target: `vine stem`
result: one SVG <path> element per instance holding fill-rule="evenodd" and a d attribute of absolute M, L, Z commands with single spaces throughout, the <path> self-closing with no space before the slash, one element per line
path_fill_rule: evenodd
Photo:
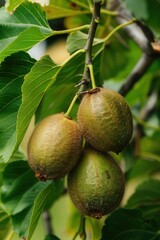
<path fill-rule="evenodd" d="M 70 59 L 74 57 L 80 53 L 85 52 L 86 52 L 85 63 L 84 71 L 82 79 L 83 82 L 84 80 L 84 84 L 82 84 L 79 90 L 76 94 L 72 100 L 70 105 L 68 109 L 65 114 L 67 116 L 69 116 L 78 97 L 81 92 L 82 91 L 83 91 L 85 83 L 91 80 L 92 86 L 92 88 L 96 88 L 96 83 L 95 83 L 93 67 L 92 62 L 92 47 L 95 34 L 100 17 L 100 13 L 101 5 L 102 1 L 98 1 L 100 2 L 95 2 L 94 5 L 91 23 L 89 26 L 90 26 L 88 34 L 88 38 L 85 46 L 84 49 L 81 49 L 74 53 L 70 58 Z M 63 64 L 65 65 L 65 61 Z"/>
<path fill-rule="evenodd" d="M 87 81 L 90 81 L 91 78 L 92 83 L 92 87 L 96 87 L 95 81 L 94 78 L 92 62 L 92 48 L 93 42 L 95 35 L 97 27 L 99 22 L 100 16 L 101 5 L 102 1 L 97 1 L 99 2 L 94 2 L 92 17 L 92 18 L 88 34 L 88 38 L 86 44 L 84 48 L 86 51 L 85 65 L 84 69 L 83 78 L 81 78 Z"/>

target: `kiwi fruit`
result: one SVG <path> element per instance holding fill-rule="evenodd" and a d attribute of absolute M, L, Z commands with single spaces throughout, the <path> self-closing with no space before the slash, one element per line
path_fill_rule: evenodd
<path fill-rule="evenodd" d="M 133 128 L 133 124 L 131 112 L 129 107 L 124 98 L 119 94 L 115 91 L 103 88 L 97 88 L 89 91 L 84 96 L 80 104 L 78 112 L 78 123 L 83 134 L 87 142 L 95 148 L 100 151 L 106 152 L 111 151 L 118 153 L 122 151 L 129 142 L 132 136 Z"/>
<path fill-rule="evenodd" d="M 60 114 L 55 114 L 47 117 L 40 122 L 37 126 L 33 132 L 29 141 L 28 148 L 28 160 L 31 167 L 34 171 L 37 178 L 43 181 L 50 179 L 54 179 L 63 177 L 66 174 L 74 167 L 78 160 L 82 151 L 83 139 L 82 135 L 80 131 L 77 123 L 64 115 L 63 113 L 58 113 Z"/>
<path fill-rule="evenodd" d="M 80 160 L 74 169 L 69 173 L 68 178 L 68 191 L 72 201 L 77 208 L 82 214 L 90 216 L 98 219 L 114 210 L 120 203 L 122 199 L 124 192 L 124 177 L 122 172 L 119 166 L 113 158 L 109 154 L 100 152 L 91 147 L 86 147 L 84 150 Z"/>

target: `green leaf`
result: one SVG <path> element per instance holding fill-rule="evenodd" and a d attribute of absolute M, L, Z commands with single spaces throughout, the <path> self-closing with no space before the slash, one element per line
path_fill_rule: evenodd
<path fill-rule="evenodd" d="M 66 64 L 61 66 L 58 73 L 55 81 L 52 87 L 48 89 L 39 107 L 36 115 L 37 117 L 37 121 L 38 121 L 48 115 L 60 112 L 65 112 L 68 108 L 73 97 L 77 91 L 79 89 L 75 88 L 75 85 L 80 82 L 84 71 L 84 65 L 85 55 L 86 54 L 82 53 L 74 57 L 69 60 Z M 98 71 L 100 63 L 100 58 L 99 54 L 94 58 L 93 62 L 95 77 L 97 79 L 99 79 L 98 74 L 99 76 L 99 71 Z M 74 106 L 74 108 L 72 112 L 71 111 L 71 116 L 76 119 L 77 109 L 78 105 L 80 101 L 77 101 L 78 104 Z"/>
<path fill-rule="evenodd" d="M 128 171 L 126 176 L 127 180 L 130 180 L 134 178 L 141 177 L 147 177 L 160 172 L 160 161 L 152 161 L 140 159 L 136 159 L 136 161 L 134 161 L 134 163 L 129 171 Z"/>
<path fill-rule="evenodd" d="M 22 86 L 22 103 L 18 110 L 16 130 L 16 135 L 14 131 L 13 136 L 10 136 L 9 140 L 3 150 L 2 154 L 5 161 L 9 160 L 13 153 L 18 147 L 23 138 L 31 119 L 42 99 L 46 92 L 53 84 L 55 81 L 55 87 L 62 84 L 67 84 L 71 82 L 75 82 L 75 84 L 80 81 L 81 77 L 81 73 L 83 72 L 84 54 L 81 53 L 72 57 L 62 65 L 57 67 L 56 63 L 55 65 L 49 56 L 45 56 L 35 64 L 29 73 L 25 76 L 25 80 Z M 15 118 L 14 123 L 15 125 Z"/>
<path fill-rule="evenodd" d="M 35 61 L 28 54 L 23 52 L 19 52 L 19 53 L 14 54 L 7 58 L 5 60 L 0 66 L 0 143 L 1 141 L 0 150 L 0 155 L 4 157 L 4 159 L 2 160 L 6 160 L 5 155 L 5 151 L 6 153 L 11 155 L 13 151 L 13 146 L 15 145 L 16 133 L 16 123 L 18 110 L 22 100 L 21 99 L 21 87 L 23 83 L 24 77 L 30 70 L 33 65 Z"/>
<path fill-rule="evenodd" d="M 63 181 L 62 181 L 58 180 L 60 181 L 55 181 L 53 182 L 40 192 L 35 201 L 34 204 L 32 212 L 32 215 L 30 221 L 28 232 L 28 238 L 26 239 L 30 240 L 33 234 L 38 222 L 40 216 L 43 211 L 44 211 L 48 201 L 49 196 L 51 196 L 53 197 L 52 201 L 54 201 L 59 197 L 63 190 Z"/>
<path fill-rule="evenodd" d="M 69 35 L 67 39 L 67 51 L 70 53 L 72 53 L 78 50 L 79 49 L 83 49 L 86 43 L 86 42 L 88 35 L 80 31 L 76 31 L 78 32 L 74 32 Z"/>
<path fill-rule="evenodd" d="M 141 106 L 145 105 L 148 98 L 148 94 L 150 89 L 152 78 L 153 73 L 147 73 L 135 84 L 131 91 L 127 94 L 126 99 L 130 106 L 133 106 L 137 104 L 141 104 Z"/>
<path fill-rule="evenodd" d="M 147 3 L 146 0 L 140 0 L 142 1 L 134 0 L 134 2 L 131 0 L 124 0 L 124 1 L 126 5 L 131 11 L 137 19 L 144 19 L 142 20 L 148 19 L 149 16 Z"/>
<path fill-rule="evenodd" d="M 44 13 L 41 8 L 39 4 L 33 4 L 29 2 L 26 1 L 19 6 L 18 7 L 13 14 L 6 12 L 4 8 L 0 8 L 0 62 L 2 62 L 4 58 L 12 54 L 13 53 L 20 51 L 26 51 L 30 49 L 31 47 L 45 39 L 53 34 L 53 32 L 49 26 Z"/>
<path fill-rule="evenodd" d="M 25 1 L 26 0 L 8 0 L 6 3 L 5 7 L 6 7 L 8 11 L 12 11 L 15 10 L 16 7 Z"/>
<path fill-rule="evenodd" d="M 86 34 L 80 31 L 75 32 L 71 33 L 67 39 L 67 49 L 69 53 L 72 53 L 80 49 L 83 49 L 85 46 L 86 42 L 88 38 L 88 34 Z M 97 38 L 95 38 L 93 44 L 94 48 L 93 46 L 93 55 L 95 55 L 99 53 L 103 50 L 104 46 L 104 45 L 103 41 Z"/>
<path fill-rule="evenodd" d="M 0 207 L 0 239 L 5 239 L 5 237 L 8 233 L 10 226 L 10 219 L 7 213 Z"/>
<path fill-rule="evenodd" d="M 132 12 L 135 17 L 144 21 L 145 21 L 146 24 L 153 29 L 154 29 L 154 32 L 160 32 L 159 27 L 160 15 L 157 13 L 159 13 L 160 3 L 159 1 L 145 0 L 138 1 L 138 0 L 133 1 L 131 0 L 126 0 L 124 1 L 128 9 Z"/>
<path fill-rule="evenodd" d="M 44 237 L 46 238 L 43 240 L 61 240 L 59 238 L 54 235 L 50 234 Z"/>
<path fill-rule="evenodd" d="M 28 163 L 25 161 L 17 161 L 15 162 L 9 163 L 6 167 L 3 173 L 3 184 L 1 188 L 2 196 L 2 201 L 7 211 L 10 215 L 18 212 L 21 211 L 27 207 L 30 206 L 30 198 L 28 202 L 28 204 L 26 200 L 24 202 L 26 204 L 21 207 L 21 202 L 23 202 L 22 196 L 25 198 L 25 195 L 28 189 L 29 191 L 31 187 L 38 182 L 34 175 L 33 171 L 29 168 Z M 35 192 L 33 191 L 31 190 L 31 192 Z"/>
<path fill-rule="evenodd" d="M 140 145 L 141 153 L 146 155 L 146 158 L 148 154 L 149 155 L 160 157 L 160 150 L 159 145 L 160 139 L 160 135 L 157 131 L 157 133 L 155 133 L 151 136 L 149 137 L 145 137 L 141 140 Z"/>
<path fill-rule="evenodd" d="M 130 73 L 135 65 L 136 65 L 139 58 L 141 54 L 141 52 L 137 46 L 132 42 L 127 39 L 126 38 L 125 46 L 124 44 L 122 45 L 119 40 L 112 36 L 111 43 L 109 44 L 105 47 L 102 55 L 101 66 L 100 73 L 101 71 L 101 76 L 103 79 L 107 79 L 106 84 L 107 86 L 108 80 L 113 80 L 116 82 L 124 80 Z"/>
<path fill-rule="evenodd" d="M 143 212 L 144 217 L 148 220 L 152 220 L 150 219 L 156 220 L 159 224 L 159 228 L 160 226 L 160 186 L 160 182 L 159 180 L 151 179 L 149 180 L 144 182 L 138 186 L 134 194 L 130 197 L 126 206 L 128 208 L 140 208 Z"/>
<path fill-rule="evenodd" d="M 81 15 L 86 13 L 90 13 L 90 11 L 88 5 L 87 5 L 85 0 L 77 1 L 76 0 L 76 4 L 71 2 L 70 0 L 60 1 L 54 0 L 50 0 L 50 2 L 48 6 L 44 6 L 44 9 L 49 19 L 53 19 L 65 17 Z"/>
<path fill-rule="evenodd" d="M 52 87 L 47 89 L 46 90 L 46 94 L 45 94 L 40 106 L 38 110 L 38 115 L 37 115 L 39 120 L 47 115 L 59 112 L 64 112 L 68 108 L 73 96 L 77 91 L 77 90 L 74 86 L 81 81 L 84 68 L 84 57 L 85 59 L 84 53 L 80 53 L 67 61 L 65 64 L 57 67 L 57 71 L 55 74 L 55 78 L 57 79 L 52 78 L 51 83 L 51 84 L 54 83 Z M 46 73 L 45 76 L 46 78 Z M 30 97 L 29 100 L 30 102 Z"/>
<path fill-rule="evenodd" d="M 75 83 L 69 83 L 65 84 L 57 85 L 55 88 L 54 84 L 50 89 L 49 88 L 45 95 L 38 108 L 36 112 L 36 121 L 38 122 L 42 119 L 49 115 L 55 114 L 61 112 L 66 112 L 73 98 L 76 93 L 77 89 L 75 87 Z M 73 108 L 71 115 L 75 117 L 75 116 L 77 112 L 76 111 L 74 115 L 73 112 L 74 109 Z"/>
<path fill-rule="evenodd" d="M 7 212 L 11 218 L 13 227 L 15 231 L 16 232 L 21 236 L 25 236 L 27 231 L 29 222 L 34 201 L 41 190 L 47 186 L 51 182 L 38 182 L 38 180 L 34 177 L 34 173 L 33 172 L 26 161 L 15 161 L 17 162 L 12 162 L 7 165 L 3 172 L 3 180 L 1 188 L 1 197 L 3 205 Z"/>
<path fill-rule="evenodd" d="M 106 220 L 102 230 L 102 236 L 101 240 L 129 240 L 129 239 L 134 240 L 151 240 L 155 239 L 158 240 L 160 236 L 157 233 L 152 225 L 151 225 L 145 220 L 141 211 L 136 209 L 120 209 L 118 210 L 113 212 Z"/>

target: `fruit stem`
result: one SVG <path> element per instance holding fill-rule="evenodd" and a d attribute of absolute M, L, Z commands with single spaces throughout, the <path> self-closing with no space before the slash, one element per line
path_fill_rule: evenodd
<path fill-rule="evenodd" d="M 76 239 L 79 234 L 82 240 L 86 240 L 86 236 L 85 225 L 86 220 L 84 216 L 84 215 L 81 214 L 80 222 L 78 230 L 74 236 L 72 240 L 75 240 Z"/>
<path fill-rule="evenodd" d="M 77 92 L 72 100 L 68 109 L 65 114 L 65 116 L 69 116 L 75 103 L 78 98 L 79 94 L 79 92 Z"/>
<path fill-rule="evenodd" d="M 92 64 L 88 64 L 88 67 L 90 72 L 90 76 L 91 80 L 92 88 L 96 88 L 95 77 L 94 79 L 93 65 Z"/>

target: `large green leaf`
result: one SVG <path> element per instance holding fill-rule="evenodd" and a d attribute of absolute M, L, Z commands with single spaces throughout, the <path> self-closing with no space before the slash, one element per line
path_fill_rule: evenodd
<path fill-rule="evenodd" d="M 13 215 L 20 212 L 25 209 L 29 206 L 31 206 L 31 201 L 33 204 L 33 198 L 31 197 L 36 196 L 33 194 L 37 194 L 35 190 L 38 188 L 34 187 L 34 189 L 29 189 L 31 188 L 38 183 L 37 179 L 34 177 L 34 173 L 33 172 L 28 165 L 29 164 L 25 161 L 18 161 L 10 163 L 6 166 L 6 167 L 3 173 L 3 183 L 1 189 L 1 193 L 2 201 L 7 211 L 10 215 Z M 30 194 L 30 195 L 27 203 L 26 195 L 28 190 L 29 190 L 28 194 Z"/>
<path fill-rule="evenodd" d="M 55 181 L 53 182 L 41 191 L 37 197 L 34 203 L 33 209 L 32 211 L 32 215 L 31 217 L 29 226 L 28 231 L 28 238 L 26 239 L 30 240 L 37 225 L 39 218 L 41 214 L 45 209 L 46 206 L 48 202 L 49 197 L 52 197 L 52 202 L 53 202 L 59 197 L 63 190 L 63 181 L 58 180 L 60 181 Z"/>
<path fill-rule="evenodd" d="M 66 112 L 68 108 L 73 97 L 78 90 L 75 86 L 76 84 L 80 82 L 84 69 L 84 61 L 85 57 L 84 53 L 81 53 L 72 58 L 63 65 L 59 66 L 57 74 L 56 79 L 52 87 L 47 90 L 37 112 L 37 119 L 38 121 L 48 115 L 60 112 Z"/>
<path fill-rule="evenodd" d="M 83 49 L 85 46 L 86 42 L 88 38 L 88 34 L 86 34 L 80 31 L 75 32 L 71 33 L 67 39 L 67 49 L 69 53 L 72 53 L 80 49 Z M 93 43 L 93 47 L 92 52 L 93 50 L 93 55 L 94 57 L 100 53 L 103 49 L 105 46 L 105 45 L 103 41 L 97 38 L 95 38 Z"/>
<path fill-rule="evenodd" d="M 160 147 L 159 149 L 160 135 L 158 131 L 156 132 L 151 136 L 147 137 L 146 136 L 142 139 L 140 143 L 141 155 L 147 158 L 148 156 L 148 158 L 160 160 Z M 152 123 L 153 126 L 156 126 L 154 125 L 156 124 Z"/>
<path fill-rule="evenodd" d="M 17 109 L 19 106 L 17 119 L 17 125 L 16 123 L 16 119 L 13 120 L 14 127 L 14 131 L 12 135 L 8 132 L 8 136 L 10 136 L 9 140 L 1 153 L 2 154 L 5 161 L 9 160 L 15 150 L 19 145 L 22 140 L 30 121 L 42 98 L 49 86 L 55 80 L 54 76 L 59 68 L 58 66 L 54 64 L 52 60 L 48 57 L 46 56 L 36 63 L 33 67 L 30 73 L 25 76 L 25 80 L 22 86 L 22 102 L 20 106 L 18 104 Z M 22 71 L 20 67 L 20 71 Z M 53 76 L 53 81 L 52 79 Z M 16 129 L 16 134 L 15 132 Z"/>
<path fill-rule="evenodd" d="M 152 1 L 154 0 L 140 0 L 142 1 L 134 0 L 135 1 L 129 0 L 124 0 L 125 3 L 128 9 L 132 12 L 135 17 L 142 20 L 146 22 L 146 24 L 153 28 L 156 31 L 154 32 L 158 32 L 160 31 L 159 28 L 160 15 L 157 13 L 159 13 L 160 3 L 158 0 Z"/>
<path fill-rule="evenodd" d="M 3 8 L 0 9 L 0 62 L 2 62 L 4 58 L 10 55 L 15 52 L 22 51 L 20 50 L 26 51 L 30 49 L 31 47 L 45 39 L 53 34 L 53 32 L 49 26 L 44 13 L 41 8 L 40 5 L 35 3 L 33 4 L 29 2 L 26 1 L 23 3 L 11 14 L 8 12 Z"/>
<path fill-rule="evenodd" d="M 60 112 L 65 112 L 68 108 L 73 97 L 78 90 L 79 89 L 74 86 L 81 81 L 84 70 L 85 53 L 82 53 L 69 60 L 64 66 L 62 65 L 60 69 L 56 79 L 53 86 L 47 91 L 38 109 L 37 114 L 37 119 L 38 121 L 48 115 Z M 99 80 L 99 73 L 100 57 L 100 53 L 95 52 L 95 54 L 93 62 L 95 78 L 97 80 Z M 78 104 L 77 105 L 75 105 L 72 112 L 71 111 L 71 116 L 76 119 L 77 111 Z M 99 81 L 97 81 L 99 85 L 100 85 Z M 77 103 L 81 102 L 77 101 Z"/>
<path fill-rule="evenodd" d="M 160 181 L 158 180 L 151 179 L 149 180 L 144 182 L 138 186 L 135 192 L 130 198 L 126 206 L 128 208 L 140 208 L 143 212 L 144 217 L 149 220 L 152 220 L 157 221 L 160 229 L 160 202 L 159 204 L 160 198 Z"/>
<path fill-rule="evenodd" d="M 16 129 L 16 124 L 18 109 L 20 105 L 22 100 L 20 99 L 22 98 L 21 87 L 23 83 L 24 77 L 30 70 L 33 65 L 35 61 L 28 54 L 23 52 L 19 52 L 19 53 L 14 54 L 7 58 L 5 60 L 1 65 L 0 68 L 0 143 L 1 141 L 0 148 L 0 155 L 4 156 L 5 149 L 12 148 L 10 144 L 11 143 L 16 144 L 14 143 L 16 135 L 16 133 L 15 135 Z"/>
<path fill-rule="evenodd" d="M 44 56 L 41 60 L 36 63 L 31 70 L 25 77 L 25 79 L 24 83 L 22 87 L 22 103 L 19 109 L 17 123 L 17 145 L 16 143 L 17 147 L 21 141 L 33 115 L 35 112 L 42 98 L 47 90 L 54 82 L 56 78 L 56 76 L 60 67 L 54 64 L 53 62 L 49 56 Z"/>
<path fill-rule="evenodd" d="M 33 172 L 29 167 L 27 162 L 25 161 L 18 161 L 10 163 L 6 166 L 6 167 L 3 173 L 3 183 L 1 187 L 1 196 L 3 205 L 6 210 L 11 218 L 13 227 L 16 232 L 20 235 L 24 235 L 27 229 L 25 228 L 28 226 L 29 220 L 29 216 L 31 213 L 31 209 L 33 205 L 34 200 L 39 192 L 44 186 L 43 183 L 38 183 L 37 179 L 34 177 L 34 173 Z"/>
<path fill-rule="evenodd" d="M 121 81 L 125 79 L 130 73 L 133 68 L 137 62 L 141 54 L 141 52 L 137 46 L 132 42 L 126 39 L 125 45 L 120 42 L 119 40 L 114 37 L 112 37 L 110 41 L 111 41 L 104 49 L 102 57 L 101 74 L 103 79 L 110 80 L 114 79 L 114 81 Z"/>
<path fill-rule="evenodd" d="M 148 98 L 148 93 L 150 89 L 152 78 L 151 79 L 152 73 L 148 73 L 142 77 L 134 86 L 131 91 L 127 94 L 126 99 L 130 106 L 133 106 L 137 104 L 141 104 L 141 106 L 145 105 Z"/>
<path fill-rule="evenodd" d="M 39 182 L 35 177 L 33 172 L 26 161 L 17 161 L 8 164 L 4 170 L 3 175 L 3 183 L 1 187 L 1 196 L 3 205 L 11 219 L 14 230 L 22 237 L 26 236 L 29 227 L 29 225 L 32 229 L 32 234 L 35 228 L 41 213 L 44 209 L 49 207 L 59 196 L 63 189 L 63 183 L 60 179 L 54 182 L 49 181 L 45 182 Z M 42 205 L 38 207 L 37 203 Z M 32 223 L 30 222 L 32 218 Z M 30 226 L 33 223 L 32 227 Z"/>
<path fill-rule="evenodd" d="M 132 180 L 130 179 L 141 177 L 139 178 L 144 177 L 148 177 L 156 173 L 159 173 L 160 171 L 160 161 L 155 161 L 139 159 L 136 159 L 136 161 L 134 161 L 134 163 L 131 168 L 127 173 L 126 176 L 127 180 Z"/>
<path fill-rule="evenodd" d="M 49 115 L 61 112 L 66 112 L 77 90 L 77 88 L 75 88 L 75 83 L 71 82 L 72 83 L 62 84 L 55 87 L 54 85 L 47 91 L 41 103 L 36 112 L 36 122 L 38 122 L 42 119 Z M 76 115 L 77 110 L 76 105 L 75 106 L 71 113 L 72 117 L 75 117 Z M 75 113 L 74 115 L 73 110 Z"/>
<path fill-rule="evenodd" d="M 135 16 L 136 18 L 146 20 L 144 19 L 148 19 L 149 16 L 147 2 L 148 0 L 147 1 L 145 0 L 137 1 L 139 0 L 134 0 L 134 2 L 130 0 L 124 0 L 124 1 L 126 5 L 131 11 Z"/>
<path fill-rule="evenodd" d="M 63 2 L 59 0 L 60 1 L 54 0 L 50 0 L 48 5 L 48 1 L 41 0 L 37 1 L 42 5 L 44 5 L 44 10 L 46 11 L 47 15 L 48 18 L 52 19 L 64 17 L 68 16 L 72 16 L 80 14 L 89 13 L 89 6 L 87 5 L 85 0 L 76 0 L 76 3 L 72 2 L 69 0 L 64 0 Z M 12 11 L 19 5 L 26 0 L 8 0 L 6 6 L 8 11 Z M 29 0 L 32 2 L 38 2 L 35 0 Z"/>
<path fill-rule="evenodd" d="M 120 209 L 114 212 L 106 219 L 105 224 L 102 230 L 102 236 L 101 240 L 129 240 L 154 240 L 159 240 L 160 238 L 160 237 L 152 225 L 148 223 L 147 222 L 143 216 L 142 212 L 140 210 L 134 209 Z"/>
<path fill-rule="evenodd" d="M 8 11 L 13 12 L 11 11 L 15 10 L 16 7 L 17 9 L 17 5 L 18 6 L 26 0 L 8 0 L 6 3 L 5 7 L 6 7 Z"/>
<path fill-rule="evenodd" d="M 54 0 L 50 0 L 50 4 L 46 6 L 44 6 L 44 10 L 46 11 L 47 16 L 49 19 L 53 19 L 58 18 L 71 16 L 80 15 L 87 13 L 91 13 L 90 12 L 88 5 L 85 0 L 79 0 L 75 2 L 77 3 L 72 2 L 69 0 L 60 1 Z"/>
<path fill-rule="evenodd" d="M 10 136 L 9 140 L 3 149 L 1 153 L 3 155 L 3 159 L 6 161 L 11 157 L 13 153 L 17 148 L 22 140 L 25 133 L 32 117 L 41 101 L 46 92 L 53 84 L 55 81 L 55 87 L 63 84 L 67 84 L 71 82 L 76 84 L 81 78 L 81 74 L 83 70 L 84 57 L 84 53 L 81 53 L 71 57 L 71 58 L 62 65 L 57 67 L 56 63 L 55 65 L 49 56 L 45 56 L 35 64 L 29 73 L 25 76 L 25 80 L 22 86 L 22 103 L 19 108 L 17 117 L 16 134 L 15 132 Z M 15 118 L 14 123 L 15 125 Z"/>
<path fill-rule="evenodd" d="M 1 207 L 0 205 L 0 239 L 5 239 L 5 237 L 7 234 L 9 230 L 10 226 L 10 219 L 8 215 Z"/>

